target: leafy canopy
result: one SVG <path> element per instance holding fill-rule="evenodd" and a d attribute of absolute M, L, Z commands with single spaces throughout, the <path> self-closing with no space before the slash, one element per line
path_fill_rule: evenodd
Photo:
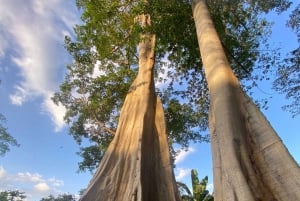
<path fill-rule="evenodd" d="M 291 112 L 293 116 L 300 115 L 300 106 L 299 102 L 300 98 L 300 3 L 295 8 L 290 15 L 290 18 L 286 25 L 291 28 L 296 34 L 298 42 L 298 47 L 291 51 L 283 60 L 281 64 L 277 70 L 277 77 L 273 84 L 274 88 L 281 93 L 285 94 L 287 98 L 291 100 L 290 104 L 284 106 L 283 108 Z"/>
<path fill-rule="evenodd" d="M 76 38 L 65 37 L 65 47 L 75 61 L 67 67 L 67 74 L 59 92 L 55 93 L 53 99 L 55 103 L 64 105 L 67 110 L 64 118 L 70 125 L 70 133 L 79 144 L 85 139 L 90 139 L 91 147 L 82 148 L 79 154 L 85 159 L 79 166 L 81 170 L 95 168 L 112 138 L 116 128 L 120 109 L 129 88 L 137 72 L 138 67 L 137 46 L 139 42 L 141 33 L 150 32 L 156 35 L 157 40 L 156 47 L 155 70 L 157 86 L 157 93 L 161 96 L 166 113 L 167 131 L 169 138 L 170 144 L 176 143 L 186 147 L 190 141 L 198 142 L 208 139 L 203 134 L 208 125 L 208 117 L 209 99 L 207 86 L 200 58 L 195 27 L 193 19 L 190 1 L 184 0 L 150 0 L 146 1 L 128 0 L 76 0 L 77 6 L 82 12 L 81 18 L 83 23 L 74 27 Z M 241 80 L 250 80 L 254 79 L 252 75 L 256 61 L 261 60 L 262 55 L 258 49 L 261 43 L 266 41 L 269 25 L 265 19 L 261 18 L 260 13 L 275 9 L 279 11 L 284 10 L 289 6 L 289 1 L 284 0 L 272 1 L 212 1 L 207 1 L 217 30 L 234 71 Z M 136 19 L 142 12 L 151 15 L 152 25 L 149 29 L 140 26 Z M 268 55 L 263 55 L 265 59 Z"/>
<path fill-rule="evenodd" d="M 26 196 L 24 192 L 21 192 L 17 190 L 12 190 L 14 191 L 9 190 L 5 190 L 5 191 L 0 192 L 0 201 L 20 201 L 25 200 Z"/>
<path fill-rule="evenodd" d="M 6 118 L 0 112 L 0 156 L 4 156 L 6 152 L 7 153 L 10 149 L 10 146 L 20 146 L 17 142 L 8 132 L 6 127 L 5 126 Z"/>
<path fill-rule="evenodd" d="M 39 201 L 76 201 L 76 199 L 74 195 L 68 194 L 61 194 L 63 195 L 59 195 L 56 197 L 52 195 L 47 196 L 49 197 L 43 198 Z"/>

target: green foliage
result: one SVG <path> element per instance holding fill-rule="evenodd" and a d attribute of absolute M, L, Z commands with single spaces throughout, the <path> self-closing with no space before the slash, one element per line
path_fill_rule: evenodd
<path fill-rule="evenodd" d="M 192 192 L 190 190 L 187 185 L 181 182 L 179 182 L 177 181 L 178 190 L 179 190 L 182 200 L 183 201 L 194 201 Z"/>
<path fill-rule="evenodd" d="M 103 146 L 103 143 L 99 144 L 101 145 L 97 144 L 86 147 L 80 149 L 80 152 L 78 152 L 78 155 L 85 159 L 83 161 L 79 163 L 79 171 L 88 170 L 91 172 L 97 168 L 100 162 L 104 155 L 106 149 L 108 145 L 104 146 L 106 147 L 100 147 Z M 107 137 L 110 138 L 110 137 L 111 136 Z"/>
<path fill-rule="evenodd" d="M 265 1 L 263 0 L 251 1 L 252 0 L 248 1 L 253 6 L 259 10 L 260 10 L 267 13 L 268 12 L 271 10 L 275 10 L 278 13 L 280 13 L 286 10 L 291 6 L 292 2 L 285 0 L 269 0 Z"/>
<path fill-rule="evenodd" d="M 213 201 L 214 199 L 212 195 L 211 194 L 210 195 L 208 190 L 206 190 L 208 181 L 208 177 L 207 176 L 200 181 L 202 182 L 199 182 L 198 174 L 196 170 L 193 169 L 191 172 L 192 187 L 193 191 L 192 193 L 186 185 L 180 182 L 177 182 L 181 196 L 183 201 Z"/>
<path fill-rule="evenodd" d="M 208 177 L 203 178 L 201 182 L 199 182 L 198 175 L 197 171 L 196 170 L 192 170 L 191 173 L 192 184 L 193 190 L 194 200 L 197 201 L 213 201 L 213 196 L 210 195 L 208 190 L 206 190 L 207 185 L 208 181 Z"/>
<path fill-rule="evenodd" d="M 6 119 L 1 113 L 0 116 L 0 156 L 4 156 L 6 152 L 7 153 L 10 149 L 10 146 L 20 146 L 14 138 L 8 133 L 7 129 L 4 125 L 6 121 Z"/>
<path fill-rule="evenodd" d="M 197 142 L 208 141 L 208 136 L 199 135 L 199 129 L 192 129 L 195 128 L 205 128 L 207 123 L 207 118 L 199 116 L 204 114 L 199 113 L 192 109 L 189 105 L 185 103 L 181 103 L 176 99 L 170 99 L 166 105 L 169 106 L 165 108 L 165 113 L 167 128 L 168 136 L 172 143 L 180 144 L 184 147 L 187 147 L 191 139 Z"/>
<path fill-rule="evenodd" d="M 209 95 L 201 62 L 190 1 L 184 0 L 154 0 L 146 1 L 86 0 L 76 0 L 77 5 L 82 11 L 82 24 L 75 27 L 76 38 L 65 37 L 65 46 L 67 50 L 74 59 L 74 63 L 68 66 L 67 75 L 58 92 L 52 97 L 55 103 L 64 105 L 67 110 L 64 118 L 70 125 L 70 133 L 79 144 L 86 138 L 91 141 L 93 147 L 83 148 L 79 154 L 84 157 L 84 161 L 79 164 L 81 170 L 94 168 L 98 163 L 117 126 L 119 112 L 129 88 L 136 74 L 138 67 L 137 48 L 141 33 L 150 32 L 156 35 L 157 40 L 156 47 L 155 70 L 156 80 L 163 82 L 166 90 L 158 89 L 158 93 L 162 98 L 166 114 L 167 127 L 170 143 L 178 143 L 184 147 L 188 145 L 190 141 L 202 141 L 207 139 L 203 132 L 208 126 Z M 255 64 L 260 58 L 261 54 L 257 49 L 267 36 L 269 26 L 268 22 L 260 17 L 260 13 L 281 7 L 288 6 L 287 1 L 269 1 L 265 3 L 250 1 L 207 1 L 217 29 L 231 64 L 235 72 L 240 79 L 253 79 L 252 74 Z M 144 12 L 151 16 L 152 26 L 147 28 L 141 27 L 136 18 Z M 163 74 L 167 72 L 167 79 Z"/>
<path fill-rule="evenodd" d="M 284 106 L 284 109 L 291 112 L 293 116 L 300 115 L 300 107 L 299 103 L 300 97 L 300 45 L 296 49 L 292 50 L 281 63 L 277 71 L 277 77 L 273 84 L 274 88 L 281 93 L 285 94 L 287 99 L 291 99 L 289 100 L 293 101 L 289 104 Z M 300 4 L 295 8 L 290 15 L 290 18 L 287 24 L 296 34 L 299 45 L 300 43 Z"/>
<path fill-rule="evenodd" d="M 75 196 L 70 194 L 64 194 L 60 195 L 57 195 L 59 196 L 55 197 L 53 195 L 49 195 L 47 198 L 43 198 L 39 201 L 76 201 Z"/>
<path fill-rule="evenodd" d="M 0 192 L 0 201 L 20 201 L 25 200 L 26 196 L 24 192 L 21 192 L 17 190 L 11 191 L 12 190 L 8 190 Z"/>

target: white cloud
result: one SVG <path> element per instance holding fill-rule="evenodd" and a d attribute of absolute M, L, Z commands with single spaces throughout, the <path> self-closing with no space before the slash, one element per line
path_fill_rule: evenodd
<path fill-rule="evenodd" d="M 176 173 L 175 177 L 177 181 L 180 181 L 184 179 L 185 177 L 190 175 L 191 173 L 191 169 L 187 168 L 187 169 L 182 168 L 178 168 L 176 171 Z"/>
<path fill-rule="evenodd" d="M 185 160 L 187 156 L 196 151 L 195 150 L 193 147 L 189 147 L 187 150 L 183 149 L 184 150 L 180 150 L 175 159 L 175 164 L 177 164 L 183 162 Z"/>
<path fill-rule="evenodd" d="M 15 91 L 16 89 L 15 93 L 10 95 L 10 99 L 12 103 L 12 104 L 17 105 L 19 106 L 23 104 L 23 103 L 26 99 L 27 94 L 25 93 L 27 93 L 25 89 L 20 86 L 15 86 Z"/>
<path fill-rule="evenodd" d="M 93 73 L 91 77 L 94 78 L 104 75 L 105 75 L 105 71 L 100 70 L 99 68 L 101 64 L 101 61 L 97 60 L 99 61 L 95 61 L 97 62 L 95 63 Z"/>
<path fill-rule="evenodd" d="M 10 97 L 11 103 L 19 106 L 27 101 L 42 97 L 42 105 L 43 111 L 48 113 L 55 125 L 55 129 L 59 131 L 63 126 L 61 114 L 64 110 L 60 107 L 55 107 L 50 103 L 49 97 L 52 96 L 53 92 L 58 90 L 58 83 L 61 76 L 59 73 L 66 64 L 66 52 L 63 47 L 64 34 L 69 34 L 73 32 L 72 27 L 80 21 L 73 1 L 57 0 L 48 1 L 32 0 L 25 1 L 21 0 L 2 0 L 0 10 L 0 30 L 5 30 L 0 32 L 0 38 L 2 42 L 0 44 L 0 59 L 5 56 L 11 59 L 11 68 L 14 66 L 18 67 L 20 80 L 15 83 L 15 91 L 11 93 Z M 6 41 L 10 41 L 10 46 Z"/>
<path fill-rule="evenodd" d="M 42 177 L 41 175 L 36 173 L 32 174 L 28 172 L 22 173 L 24 172 L 20 172 L 19 174 L 18 172 L 15 178 L 17 181 L 24 182 L 31 182 L 33 183 L 43 181 Z"/>
<path fill-rule="evenodd" d="M 3 167 L 1 165 L 0 167 L 0 179 L 4 177 L 6 173 Z"/>
<path fill-rule="evenodd" d="M 52 184 L 52 186 L 58 187 L 63 186 L 64 186 L 64 181 L 63 180 L 59 180 L 54 178 L 51 178 L 47 180 Z"/>
<path fill-rule="evenodd" d="M 5 38 L 7 38 L 3 36 L 7 33 L 4 32 L 4 30 L 0 30 L 0 59 L 4 57 L 5 55 L 5 50 L 7 49 L 8 45 L 7 39 L 6 41 Z"/>
<path fill-rule="evenodd" d="M 17 189 L 20 191 L 25 192 L 26 196 L 31 200 L 37 200 L 41 198 L 42 197 L 46 197 L 50 194 L 57 195 L 62 193 L 64 192 L 60 189 L 64 186 L 64 181 L 62 180 L 57 179 L 53 177 L 49 178 L 46 178 L 42 175 L 38 173 L 25 172 L 11 173 L 6 171 L 3 166 L 0 166 L 0 191 L 5 190 L 13 190 Z"/>
<path fill-rule="evenodd" d="M 65 124 L 64 120 L 64 116 L 66 109 L 61 105 L 57 105 L 51 100 L 51 96 L 49 94 L 47 98 L 45 97 L 44 101 L 42 104 L 42 111 L 49 115 L 52 121 L 53 123 L 54 121 L 55 131 L 59 131 L 63 128 Z"/>
<path fill-rule="evenodd" d="M 50 189 L 50 187 L 44 182 L 40 183 L 39 183 L 34 186 L 34 188 L 35 190 L 43 192 L 51 190 Z"/>
<path fill-rule="evenodd" d="M 196 151 L 193 147 L 189 147 L 188 149 L 179 149 L 181 150 L 177 151 L 177 155 L 175 159 L 175 162 L 176 166 L 184 161 L 188 156 Z M 186 180 L 187 177 L 190 177 L 191 173 L 191 168 L 188 168 L 178 167 L 176 168 L 175 169 L 175 177 L 177 181 L 181 181 Z"/>
<path fill-rule="evenodd" d="M 213 183 L 211 183 L 207 185 L 206 189 L 212 194 L 214 190 L 214 188 Z"/>

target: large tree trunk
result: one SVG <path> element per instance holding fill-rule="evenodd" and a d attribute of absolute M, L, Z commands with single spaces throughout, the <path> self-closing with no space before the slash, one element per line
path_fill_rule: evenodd
<path fill-rule="evenodd" d="M 214 195 L 216 201 L 293 201 L 300 200 L 300 171 L 299 167 L 287 150 L 278 136 L 264 116 L 242 90 L 229 65 L 216 32 L 206 5 L 205 0 L 193 0 L 193 13 L 195 21 L 201 55 L 209 88 L 211 101 L 210 112 L 210 128 L 213 157 L 214 187 Z"/>
<path fill-rule="evenodd" d="M 112 142 L 109 146 L 102 160 L 98 169 L 81 199 L 81 201 L 175 201 L 180 200 L 171 163 L 165 127 L 165 121 L 161 100 L 156 96 L 153 78 L 154 54 L 155 36 L 151 34 L 144 34 L 139 46 L 139 72 L 128 93 L 121 111 L 118 127 L 114 138 Z M 147 20 L 148 16 L 142 15 L 143 20 Z"/>

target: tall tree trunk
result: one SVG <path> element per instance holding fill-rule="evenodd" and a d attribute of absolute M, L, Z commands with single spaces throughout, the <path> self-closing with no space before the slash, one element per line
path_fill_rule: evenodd
<path fill-rule="evenodd" d="M 180 199 L 175 180 L 171 163 L 166 133 L 163 109 L 160 99 L 156 96 L 153 78 L 155 34 L 144 34 L 139 45 L 139 72 L 128 93 L 121 111 L 118 127 L 114 138 L 107 150 L 102 160 L 98 169 L 81 199 L 81 201 L 179 201 Z M 148 15 L 140 15 L 142 23 L 150 23 Z"/>
<path fill-rule="evenodd" d="M 214 196 L 216 201 L 292 201 L 300 200 L 300 171 L 299 167 L 287 150 L 278 136 L 264 116 L 242 90 L 237 79 L 234 75 L 230 67 L 223 50 L 206 5 L 205 0 L 193 0 L 193 13 L 195 21 L 200 50 L 210 93 L 211 104 L 210 109 L 210 128 L 213 157 L 214 187 Z"/>

